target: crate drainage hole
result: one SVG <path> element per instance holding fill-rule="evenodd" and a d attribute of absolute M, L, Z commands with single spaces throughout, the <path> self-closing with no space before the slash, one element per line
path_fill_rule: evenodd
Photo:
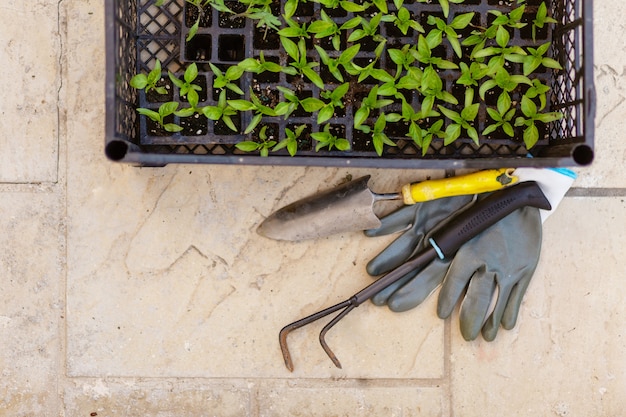
<path fill-rule="evenodd" d="M 245 58 L 244 43 L 244 36 L 238 35 L 220 35 L 218 41 L 218 58 L 222 61 L 241 61 Z"/>

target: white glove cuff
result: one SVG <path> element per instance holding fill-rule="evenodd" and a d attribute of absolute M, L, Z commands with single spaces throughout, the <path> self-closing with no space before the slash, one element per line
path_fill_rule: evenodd
<path fill-rule="evenodd" d="M 532 181 L 536 181 L 542 190 L 544 194 L 552 206 L 551 210 L 540 210 L 542 223 L 554 212 L 569 189 L 572 185 L 577 176 L 574 172 L 566 168 L 516 168 L 514 174 L 519 177 L 519 182 Z"/>

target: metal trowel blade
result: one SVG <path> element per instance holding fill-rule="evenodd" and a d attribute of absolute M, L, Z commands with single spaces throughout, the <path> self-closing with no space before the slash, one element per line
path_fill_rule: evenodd
<path fill-rule="evenodd" d="M 376 197 L 367 186 L 370 176 L 368 175 L 341 185 L 325 192 L 308 197 L 283 207 L 266 218 L 256 231 L 261 235 L 275 240 L 298 241 L 323 237 L 344 232 L 358 231 L 380 227 L 381 222 L 372 209 Z"/>

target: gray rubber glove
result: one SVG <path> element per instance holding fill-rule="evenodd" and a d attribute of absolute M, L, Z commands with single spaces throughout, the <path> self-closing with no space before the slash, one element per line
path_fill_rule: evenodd
<path fill-rule="evenodd" d="M 377 304 L 387 304 L 392 311 L 405 311 L 418 305 L 443 281 L 443 286 L 439 296 L 438 315 L 443 318 L 448 317 L 465 292 L 460 314 L 460 326 L 464 339 L 475 340 L 482 328 L 483 337 L 490 342 L 495 338 L 500 324 L 507 329 L 514 327 L 523 296 L 538 262 L 541 242 L 541 222 L 556 208 L 576 176 L 569 170 L 529 169 L 517 169 L 515 174 L 524 179 L 537 181 L 553 206 L 551 212 L 540 211 L 531 207 L 518 210 L 467 243 L 457 252 L 452 263 L 437 260 L 423 270 L 408 274 L 413 278 L 404 280 L 393 288 L 377 294 Z M 490 313 L 490 306 L 495 298 L 495 306 Z"/>
<path fill-rule="evenodd" d="M 437 309 L 438 317 L 443 318 L 449 317 L 458 301 L 462 299 L 459 318 L 461 333 L 466 340 L 474 340 L 481 331 L 485 340 L 493 341 L 501 324 L 504 329 L 512 329 L 515 325 L 520 305 L 538 263 L 541 249 L 542 233 L 541 217 L 538 208 L 526 207 L 517 210 L 464 245 L 455 255 L 445 276 L 439 296 Z M 495 296 L 496 301 L 492 313 L 489 309 Z M 397 297 L 403 297 L 398 292 Z"/>
<path fill-rule="evenodd" d="M 370 275 L 377 276 L 384 274 L 398 267 L 411 257 L 414 253 L 428 245 L 428 237 L 451 215 L 468 206 L 473 202 L 474 196 L 457 196 L 420 203 L 409 206 L 405 206 L 381 219 L 381 224 L 379 228 L 365 231 L 366 235 L 372 237 L 386 235 L 400 231 L 405 231 L 377 256 L 369 262 L 366 269 Z M 372 298 L 372 302 L 377 305 L 388 305 L 392 310 L 396 310 L 393 300 L 389 300 L 390 296 L 406 283 L 414 278 L 419 271 L 415 271 L 408 274 Z M 429 283 L 422 279 L 422 284 L 413 295 L 421 302 L 435 289 L 440 285 L 441 279 Z M 448 262 L 440 262 L 432 263 L 421 271 L 432 271 L 426 275 L 438 277 L 447 270 Z"/>

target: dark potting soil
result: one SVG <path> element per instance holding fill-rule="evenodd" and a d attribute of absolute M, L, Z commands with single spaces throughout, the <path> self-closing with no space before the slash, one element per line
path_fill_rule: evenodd
<path fill-rule="evenodd" d="M 146 126 L 147 134 L 151 136 L 167 137 L 172 135 L 172 133 L 167 131 L 163 128 L 156 122 L 148 118 L 145 118 L 146 122 Z M 174 123 L 174 116 L 167 116 L 164 121 L 164 124 Z"/>
<path fill-rule="evenodd" d="M 191 28 L 197 21 L 200 17 L 199 27 L 210 27 L 212 20 L 212 6 L 208 4 L 199 8 L 186 2 L 185 7 L 185 18 L 184 18 L 186 27 Z"/>
<path fill-rule="evenodd" d="M 276 31 L 272 29 L 266 28 L 259 28 L 255 26 L 253 37 L 253 48 L 257 50 L 278 50 L 280 47 L 280 39 Z"/>
<path fill-rule="evenodd" d="M 230 13 L 218 12 L 218 26 L 222 28 L 244 28 L 246 24 L 246 18 L 242 16 L 236 16 L 246 11 L 247 7 L 244 3 L 231 1 L 227 1 L 224 5 L 235 13 L 235 15 Z"/>
<path fill-rule="evenodd" d="M 181 132 L 182 135 L 187 136 L 199 136 L 206 135 L 208 131 L 208 119 L 202 115 L 198 114 L 194 114 L 193 116 L 182 118 L 181 117 L 179 125 L 184 129 Z"/>
<path fill-rule="evenodd" d="M 265 133 L 267 140 L 273 140 L 277 142 L 281 139 L 279 136 L 279 129 L 278 124 L 272 123 L 260 123 L 253 131 L 251 135 L 251 140 L 259 143 L 263 141 L 259 136 L 261 131 L 265 127 Z"/>
<path fill-rule="evenodd" d="M 214 123 L 213 131 L 215 135 L 224 136 L 230 136 L 238 134 L 242 128 L 241 123 L 241 119 L 240 114 L 234 115 L 236 116 L 231 116 L 231 120 L 232 120 L 237 130 L 236 132 L 232 130 L 224 123 L 220 120 L 215 122 Z"/>
<path fill-rule="evenodd" d="M 259 84 L 253 84 L 252 88 L 255 94 L 263 106 L 267 106 L 273 108 L 280 102 L 280 98 L 278 90 L 273 90 L 269 87 L 261 88 Z"/>
<path fill-rule="evenodd" d="M 374 152 L 375 150 L 372 140 L 372 134 L 367 134 L 356 129 L 353 133 L 353 139 L 352 150 L 358 152 Z"/>
<path fill-rule="evenodd" d="M 150 90 L 146 95 L 146 101 L 154 103 L 162 103 L 172 101 L 173 97 L 173 90 L 171 80 L 163 76 L 157 83 L 157 87 L 163 87 L 167 90 L 167 94 L 159 94 L 154 90 Z"/>

